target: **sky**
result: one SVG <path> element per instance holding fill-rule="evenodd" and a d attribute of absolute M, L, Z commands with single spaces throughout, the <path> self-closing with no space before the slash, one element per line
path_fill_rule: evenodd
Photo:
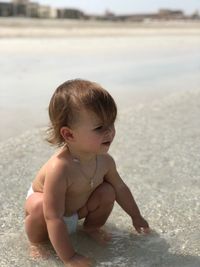
<path fill-rule="evenodd" d="M 61 7 L 76 8 L 81 10 L 86 13 L 91 14 L 103 14 L 107 10 L 114 12 L 116 14 L 123 14 L 144 13 L 150 13 L 157 12 L 161 8 L 176 9 L 180 9 L 187 14 L 191 14 L 197 10 L 200 14 L 200 0 L 55 0 L 57 1 L 51 0 L 31 0 L 31 1 L 49 5 L 53 7 Z M 8 0 L 0 0 L 0 2 L 11 2 Z"/>
<path fill-rule="evenodd" d="M 113 12 L 116 14 L 145 13 L 148 12 L 156 12 L 159 8 L 179 9 L 183 10 L 187 14 L 191 14 L 196 10 L 200 11 L 200 0 L 55 0 L 57 1 L 49 0 L 33 0 L 42 4 L 48 4 L 55 7 L 64 7 L 77 8 L 89 14 L 101 14 L 108 10 Z"/>

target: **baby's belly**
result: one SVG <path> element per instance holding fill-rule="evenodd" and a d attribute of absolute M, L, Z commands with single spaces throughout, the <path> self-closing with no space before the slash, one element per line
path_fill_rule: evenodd
<path fill-rule="evenodd" d="M 65 216 L 70 216 L 75 213 L 77 213 L 78 210 L 84 206 L 85 206 L 91 193 L 87 193 L 89 194 L 85 194 L 80 196 L 73 197 L 75 196 L 71 197 L 67 197 L 66 199 L 65 212 Z"/>
<path fill-rule="evenodd" d="M 94 186 L 91 189 L 90 185 L 83 180 L 79 180 L 78 183 L 74 183 L 73 185 L 67 193 L 66 191 L 66 198 L 65 211 L 65 215 L 69 216 L 75 213 L 81 208 L 85 206 L 88 200 L 91 195 L 96 189 L 103 181 L 103 176 L 99 177 L 101 178 L 95 180 Z"/>

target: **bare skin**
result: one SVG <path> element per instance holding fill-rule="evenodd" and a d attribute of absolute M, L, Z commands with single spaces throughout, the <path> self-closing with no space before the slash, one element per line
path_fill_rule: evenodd
<path fill-rule="evenodd" d="M 72 246 L 67 228 L 63 220 L 63 216 L 70 216 L 77 212 L 79 219 L 85 218 L 83 225 L 83 231 L 99 243 L 103 245 L 107 243 L 111 238 L 110 234 L 103 230 L 102 227 L 106 222 L 112 210 L 115 199 L 122 208 L 132 219 L 133 225 L 138 232 L 144 231 L 148 233 L 149 229 L 148 223 L 144 220 L 130 191 L 117 172 L 114 160 L 107 152 L 115 134 L 114 125 L 107 127 L 101 127 L 101 123 L 95 114 L 85 110 L 81 114 L 81 119 L 78 125 L 72 129 L 65 127 L 61 128 L 61 133 L 66 142 L 67 146 L 65 146 L 49 159 L 49 160 L 41 169 L 33 182 L 33 188 L 34 192 L 27 200 L 25 204 L 25 210 L 26 214 L 25 225 L 26 232 L 30 242 L 36 248 L 37 254 L 43 256 L 45 254 L 37 244 L 49 239 L 58 255 L 63 262 L 65 266 L 76 267 L 87 267 L 91 266 L 91 262 L 87 257 L 77 254 Z"/>
<path fill-rule="evenodd" d="M 105 182 L 104 182 L 94 191 L 88 200 L 85 206 L 78 211 L 78 215 L 79 219 L 86 218 L 82 230 L 98 243 L 101 245 L 106 245 L 111 239 L 111 235 L 101 228 L 105 223 L 109 215 L 112 210 L 115 199 L 115 193 L 111 185 Z M 27 235 L 29 230 L 28 228 L 30 227 L 32 231 L 32 227 L 38 232 L 36 233 L 31 231 L 31 236 L 33 233 L 33 239 L 30 243 L 30 255 L 32 259 L 41 258 L 45 259 L 50 256 L 49 252 L 45 245 L 45 241 L 48 240 L 48 233 L 44 216 L 43 211 L 43 207 L 42 203 L 43 199 L 43 193 L 34 193 L 28 199 L 26 204 L 32 208 L 35 204 L 35 209 L 37 209 L 38 216 L 40 217 L 40 220 L 32 221 L 30 224 L 30 215 L 33 210 L 27 210 L 26 222 L 25 223 Z M 35 227 L 36 222 L 40 222 L 40 229 Z M 74 260 L 78 258 L 85 259 L 80 255 L 72 259 Z M 98 224 L 94 225 L 95 219 L 98 221 Z M 90 221 L 92 221 L 92 225 L 90 227 Z M 34 228 L 32 224 L 32 222 L 34 224 Z"/>

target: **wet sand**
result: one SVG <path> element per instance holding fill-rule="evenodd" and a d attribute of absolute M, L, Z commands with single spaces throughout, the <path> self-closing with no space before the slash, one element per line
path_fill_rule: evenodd
<path fill-rule="evenodd" d="M 44 140 L 44 127 L 47 123 L 46 107 L 53 88 L 67 77 L 85 77 L 96 80 L 109 89 L 120 106 L 118 119 L 116 124 L 117 134 L 110 151 L 116 160 L 119 172 L 134 194 L 142 212 L 152 228 L 152 233 L 148 236 L 138 236 L 133 230 L 130 219 L 116 204 L 106 226 L 113 233 L 113 239 L 106 249 L 101 248 L 80 232 L 71 237 L 78 252 L 95 259 L 94 267 L 156 267 L 200 267 L 200 236 L 199 231 L 200 215 L 200 144 L 199 140 L 200 132 L 199 122 L 200 112 L 200 86 L 198 61 L 199 57 L 199 26 L 179 26 L 179 30 L 169 25 L 163 30 L 156 25 L 147 33 L 146 29 L 115 29 L 109 24 L 110 32 L 100 27 L 99 32 L 85 27 L 81 32 L 84 38 L 72 27 L 68 33 L 62 34 L 67 30 L 62 28 L 59 37 L 76 37 L 71 39 L 57 38 L 54 31 L 50 27 L 45 37 L 55 37 L 50 40 L 37 38 L 45 31 L 41 28 L 35 30 L 35 39 L 31 37 L 30 27 L 23 32 L 18 24 L 13 30 L 13 25 L 2 26 L 2 20 L 0 20 L 1 49 L 0 54 L 1 71 L 0 106 L 1 118 L 0 151 L 0 211 L 0 267 L 18 266 L 22 267 L 37 266 L 63 266 L 49 245 L 52 254 L 49 260 L 34 262 L 28 257 L 28 242 L 23 229 L 24 214 L 23 207 L 27 191 L 33 178 L 40 167 L 54 151 Z M 124 31 L 128 38 L 113 38 Z M 107 38 L 90 38 L 93 33 Z M 164 60 L 166 65 L 159 65 L 159 60 Z M 183 55 L 183 62 L 176 54 Z M 153 80 L 155 74 L 159 77 Z M 156 66 L 155 73 L 152 66 Z M 113 36 L 109 37 L 112 31 Z"/>
<path fill-rule="evenodd" d="M 99 267 L 103 266 L 146 267 L 152 266 L 167 267 L 200 267 L 200 236 L 199 232 L 200 218 L 200 177 L 199 173 L 200 167 L 200 144 L 199 140 L 200 132 L 199 122 L 200 114 L 200 90 L 191 90 L 187 92 L 176 92 L 165 97 L 161 100 L 149 104 L 126 108 L 120 113 L 117 123 L 117 135 L 110 152 L 116 160 L 120 174 L 133 192 L 143 214 L 148 220 L 153 232 L 148 236 L 137 236 L 133 230 L 130 220 L 116 203 L 113 213 L 108 221 L 107 226 L 113 234 L 113 239 L 107 248 L 101 248 L 81 233 L 76 234 L 72 238 L 74 245 L 79 252 L 96 259 L 94 266 Z M 63 266 L 52 251 L 52 255 L 49 260 L 34 262 L 28 258 L 28 245 L 23 226 L 23 203 L 31 181 L 38 169 L 53 152 L 43 140 L 43 129 L 38 129 L 0 143 L 0 186 L 1 190 L 0 199 L 1 210 L 0 223 L 1 230 L 0 241 L 0 267 L 18 266 L 22 267 L 33 266 Z"/>

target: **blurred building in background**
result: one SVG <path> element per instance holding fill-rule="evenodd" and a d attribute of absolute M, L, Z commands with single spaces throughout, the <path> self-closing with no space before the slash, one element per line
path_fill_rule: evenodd
<path fill-rule="evenodd" d="M 155 21 L 160 20 L 158 21 L 179 20 L 186 20 L 190 19 L 195 20 L 200 19 L 200 17 L 198 11 L 196 11 L 190 16 L 185 15 L 183 11 L 181 10 L 180 10 L 161 9 L 156 13 L 152 13 L 136 14 L 132 14 L 116 15 L 112 12 L 108 10 L 106 10 L 105 14 L 101 16 L 90 16 L 94 19 L 101 20 L 121 21 L 125 21 L 142 22 L 147 20 L 150 21 Z"/>
<path fill-rule="evenodd" d="M 196 11 L 190 16 L 186 16 L 182 10 L 161 9 L 156 13 L 142 14 L 116 15 L 112 12 L 107 9 L 104 15 L 86 15 L 81 11 L 77 9 L 65 8 L 61 8 L 57 9 L 47 5 L 40 5 L 39 3 L 26 0 L 14 0 L 10 2 L 0 2 L 0 17 L 21 17 L 38 18 L 42 18 L 75 19 L 93 19 L 98 20 L 121 21 L 130 21 L 141 22 L 147 20 L 186 20 L 190 19 L 195 20 L 199 20 L 200 18 L 198 11 Z"/>
<path fill-rule="evenodd" d="M 83 19 L 85 14 L 81 11 L 76 9 L 66 9 L 68 8 L 62 9 L 57 9 L 47 5 L 40 5 L 39 3 L 30 1 L 28 0 L 14 0 L 10 3 L 6 2 L 0 2 L 0 16 L 3 17 L 11 17 L 11 16 L 16 17 L 20 17 L 41 18 L 64 18 L 79 19 Z"/>
<path fill-rule="evenodd" d="M 12 2 L 13 12 L 13 16 L 22 16 L 20 17 L 28 16 L 28 4 L 29 4 L 28 0 L 13 0 Z"/>
<path fill-rule="evenodd" d="M 0 16 L 4 17 L 13 16 L 13 7 L 12 3 L 2 2 L 0 2 Z"/>
<path fill-rule="evenodd" d="M 178 10 L 174 10 L 164 9 L 160 9 L 157 15 L 158 15 L 158 18 L 167 20 L 172 19 L 172 18 L 177 20 L 179 19 L 183 19 L 185 16 L 183 12 L 184 11 Z"/>
<path fill-rule="evenodd" d="M 136 14 L 120 16 L 118 17 L 122 20 L 136 21 L 139 22 L 146 20 L 183 20 L 187 18 L 183 12 L 184 11 L 178 10 L 176 10 L 162 9 L 157 12 L 158 13 L 140 14 Z"/>
<path fill-rule="evenodd" d="M 61 8 L 63 9 L 57 9 L 57 18 L 62 18 L 77 19 L 85 19 L 86 17 L 86 16 L 82 11 L 75 9 L 70 9 L 64 8 L 66 9 Z"/>

